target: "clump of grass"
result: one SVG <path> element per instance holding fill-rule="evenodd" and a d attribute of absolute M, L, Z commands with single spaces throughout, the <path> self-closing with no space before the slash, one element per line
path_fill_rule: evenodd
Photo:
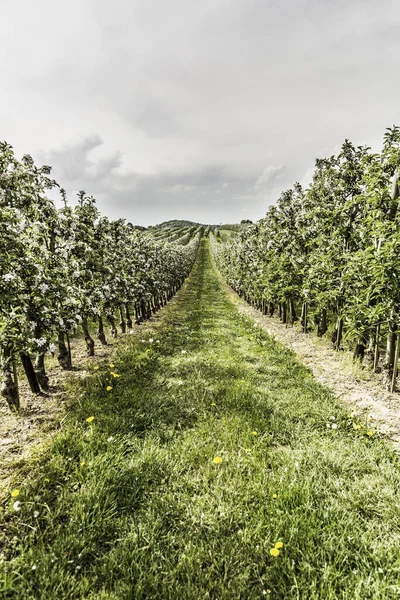
<path fill-rule="evenodd" d="M 357 422 L 295 359 L 293 354 L 237 313 L 222 288 L 204 240 L 194 271 L 158 326 L 146 331 L 144 342 L 131 336 L 120 350 L 112 369 L 106 364 L 84 381 L 74 383 L 71 392 L 78 399 L 75 409 L 29 479 L 13 482 L 12 490 L 19 489 L 18 497 L 7 496 L 1 513 L 2 577 L 1 590 L 4 598 L 31 598 L 172 599 L 227 598 L 397 599 L 400 593 L 399 504 L 399 467 L 391 450 L 365 422 Z"/>

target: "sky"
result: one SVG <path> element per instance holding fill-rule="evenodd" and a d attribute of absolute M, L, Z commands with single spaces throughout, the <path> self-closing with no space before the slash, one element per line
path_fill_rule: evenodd
<path fill-rule="evenodd" d="M 261 219 L 283 191 L 298 181 L 306 186 L 311 180 L 315 159 L 336 154 L 345 139 L 380 150 L 385 128 L 400 123 L 400 78 L 398 73 L 400 50 L 400 2 L 394 0 L 115 0 L 0 0 L 0 139 L 12 144 L 18 157 L 30 153 L 38 164 L 51 164 L 53 176 L 66 190 L 72 205 L 80 189 L 96 197 L 101 213 L 145 226 L 172 219 L 187 219 L 212 224 Z"/>

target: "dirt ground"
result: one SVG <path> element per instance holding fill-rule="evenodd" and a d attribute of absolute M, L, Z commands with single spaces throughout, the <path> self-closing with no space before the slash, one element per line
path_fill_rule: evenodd
<path fill-rule="evenodd" d="M 86 354 L 86 349 L 84 339 L 71 339 L 71 350 L 73 366 L 72 371 L 65 371 L 60 368 L 57 361 L 50 356 L 46 357 L 46 369 L 50 382 L 50 390 L 44 395 L 35 395 L 30 390 L 22 370 L 19 374 L 19 384 L 21 407 L 19 415 L 12 413 L 2 397 L 0 404 L 0 494 L 2 488 L 8 485 L 10 476 L 15 468 L 22 465 L 31 452 L 32 448 L 51 436 L 60 427 L 60 421 L 66 413 L 68 401 L 65 385 L 68 377 L 85 377 L 92 369 L 94 365 L 111 357 L 115 349 L 115 344 L 108 336 L 109 345 L 103 346 L 95 339 L 95 356 L 89 358 Z"/>
<path fill-rule="evenodd" d="M 400 454 L 400 394 L 386 392 L 379 375 L 366 370 L 356 369 L 352 366 L 351 352 L 335 352 L 327 339 L 320 339 L 314 334 L 305 334 L 295 327 L 287 327 L 280 322 L 278 318 L 265 316 L 238 297 L 236 293 L 228 288 L 229 295 L 241 312 L 263 327 L 280 342 L 295 352 L 301 362 L 311 369 L 316 379 L 331 390 L 335 396 L 349 405 L 349 412 L 355 412 L 368 418 L 371 428 L 380 432 L 392 442 L 395 448 L 396 452 Z"/>

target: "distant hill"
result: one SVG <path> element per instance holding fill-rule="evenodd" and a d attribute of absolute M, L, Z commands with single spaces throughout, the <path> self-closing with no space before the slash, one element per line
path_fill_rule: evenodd
<path fill-rule="evenodd" d="M 153 227 L 160 228 L 179 228 L 197 226 L 195 227 L 204 226 L 203 224 L 190 221 L 186 220 L 171 220 L 162 223 L 155 226 Z"/>

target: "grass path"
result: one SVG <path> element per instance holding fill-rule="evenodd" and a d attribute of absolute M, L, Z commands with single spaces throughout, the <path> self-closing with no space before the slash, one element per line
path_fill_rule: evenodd
<path fill-rule="evenodd" d="M 207 239 L 203 241 L 193 273 L 159 322 L 143 329 L 140 338 L 128 336 L 113 366 L 103 365 L 84 382 L 76 382 L 71 390 L 77 404 L 54 442 L 39 458 L 31 478 L 13 483 L 20 494 L 3 502 L 0 532 L 0 597 L 18 599 L 211 599 L 352 599 L 398 599 L 400 595 L 400 473 L 393 452 L 366 423 L 357 423 L 289 352 L 236 311 L 213 265 Z"/>

